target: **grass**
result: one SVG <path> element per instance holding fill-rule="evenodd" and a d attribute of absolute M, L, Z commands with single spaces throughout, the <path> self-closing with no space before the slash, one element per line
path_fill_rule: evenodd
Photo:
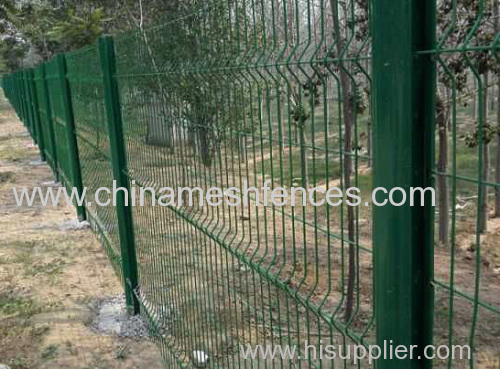
<path fill-rule="evenodd" d="M 478 180 L 478 168 L 479 164 L 477 148 L 468 148 L 465 144 L 457 144 L 456 156 L 457 168 L 456 173 L 460 176 L 464 176 L 474 180 Z M 473 182 L 457 179 L 457 192 L 458 196 L 471 196 L 477 194 L 477 185 Z M 489 177 L 490 181 L 494 182 L 494 170 L 496 162 L 496 145 L 490 144 L 490 163 Z M 448 165 L 448 172 L 452 174 L 452 164 L 451 161 Z M 451 187 L 451 180 L 450 182 L 450 189 Z"/>
<path fill-rule="evenodd" d="M 11 261 L 5 256 L 0 255 L 0 265 L 5 264 L 7 264 Z"/>
<path fill-rule="evenodd" d="M 25 357 L 19 356 L 15 358 L 9 360 L 8 363 L 12 369 L 27 369 L 29 368 L 29 364 L 27 359 Z"/>
<path fill-rule="evenodd" d="M 25 275 L 30 276 L 35 276 L 40 274 L 44 274 L 51 277 L 55 277 L 59 276 L 62 272 L 62 268 L 67 264 L 61 260 L 55 260 L 48 263 L 38 264 L 32 264 L 26 267 Z"/>
<path fill-rule="evenodd" d="M 27 318 L 39 312 L 41 310 L 36 305 L 32 299 L 21 297 L 13 296 L 5 293 L 0 295 L 0 314 L 10 317 L 16 317 Z"/>
<path fill-rule="evenodd" d="M 0 149 L 0 154 L 1 156 L 4 161 L 9 161 L 16 162 L 22 160 L 22 158 L 26 158 L 26 149 L 22 147 L 9 147 L 5 146 L 5 150 Z"/>
<path fill-rule="evenodd" d="M 13 182 L 15 176 L 14 172 L 7 171 L 5 172 L 0 172 L 0 184 L 9 182 Z"/>
<path fill-rule="evenodd" d="M 54 358 L 57 356 L 58 346 L 59 345 L 48 345 L 42 352 L 41 354 L 41 358 L 45 360 L 49 360 Z"/>
<path fill-rule="evenodd" d="M 19 252 L 11 259 L 12 263 L 21 264 L 27 265 L 27 266 L 31 265 L 33 257 L 31 252 L 29 251 L 23 250 Z"/>
<path fill-rule="evenodd" d="M 257 163 L 256 168 L 263 175 L 270 176 L 275 180 L 285 185 L 291 185 L 289 184 L 300 185 L 302 175 L 301 152 L 298 150 L 293 152 L 290 159 L 288 152 L 284 155 L 282 164 L 280 169 L 279 155 L 273 156 L 272 160 L 269 158 Z M 314 160 L 309 157 L 307 161 L 308 163 L 308 180 L 310 184 L 321 183 L 326 180 L 330 181 L 340 178 L 340 163 L 337 161 L 321 159 Z M 310 156 L 310 150 L 308 150 L 308 156 Z"/>

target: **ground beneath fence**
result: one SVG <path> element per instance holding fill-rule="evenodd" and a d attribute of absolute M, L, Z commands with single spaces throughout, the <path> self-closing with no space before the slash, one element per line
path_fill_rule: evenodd
<path fill-rule="evenodd" d="M 48 166 L 39 162 L 38 148 L 32 146 L 29 136 L 4 99 L 0 96 L 0 364 L 8 365 L 12 369 L 31 369 L 66 368 L 71 369 L 146 368 L 151 369 L 162 368 L 159 352 L 147 336 L 147 330 L 138 317 L 131 319 L 125 315 L 120 283 L 107 259 L 99 242 L 87 226 L 76 223 L 74 209 L 65 205 L 54 207 L 16 207 L 11 187 L 53 186 L 53 176 Z"/>

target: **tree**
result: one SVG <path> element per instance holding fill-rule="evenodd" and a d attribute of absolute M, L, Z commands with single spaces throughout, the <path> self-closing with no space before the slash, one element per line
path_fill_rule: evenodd
<path fill-rule="evenodd" d="M 135 0 L 49 0 L 27 1 L 16 4 L 11 0 L 5 0 L 0 6 L 0 19 L 4 18 L 9 19 L 12 33 L 19 39 L 23 40 L 29 49 L 44 60 L 50 60 L 56 53 L 70 52 L 92 43 L 103 33 L 118 32 L 128 30 L 135 27 L 134 18 L 140 12 L 144 24 L 160 21 L 169 16 L 169 10 L 175 2 L 164 2 L 160 0 L 147 0 L 144 7 Z M 0 29 L 5 22 L 0 21 Z"/>
<path fill-rule="evenodd" d="M 496 103 L 497 125 L 496 123 L 497 135 L 496 159 L 496 163 L 495 174 L 496 174 L 495 181 L 497 185 L 500 184 L 500 75 L 497 73 L 497 88 Z M 500 0 L 496 0 L 493 7 L 494 27 L 494 34 L 499 34 L 500 30 Z M 500 218 L 500 187 L 497 186 L 495 189 L 495 216 Z M 500 63 L 500 58 L 497 51 L 495 54 L 495 57 L 498 63 Z"/>
<path fill-rule="evenodd" d="M 438 3 L 438 29 L 441 36 L 439 47 L 451 49 L 461 47 L 465 42 L 471 47 L 487 45 L 493 41 L 495 33 L 491 23 L 492 8 L 490 4 L 485 8 L 483 21 L 478 26 L 476 17 L 470 16 L 472 8 L 476 14 L 479 8 L 479 0 L 459 0 L 455 2 L 445 1 Z M 471 70 L 473 82 L 478 86 L 483 86 L 479 93 L 483 95 L 488 93 L 488 72 L 498 73 L 498 64 L 493 61 L 488 51 L 478 51 L 467 55 L 466 59 L 461 53 L 442 54 L 438 59 L 439 81 L 447 88 L 455 92 L 463 92 L 468 89 L 468 81 L 471 77 Z M 437 120 L 439 155 L 438 160 L 438 170 L 441 174 L 438 179 L 438 191 L 440 196 L 439 207 L 439 222 L 438 227 L 439 241 L 443 244 L 448 244 L 449 215 L 448 182 L 446 177 L 448 162 L 448 128 L 453 101 L 438 94 L 436 110 Z M 479 146 L 478 137 L 484 137 L 481 142 L 482 148 L 483 164 L 482 181 L 487 181 L 489 170 L 489 134 L 491 130 L 487 120 L 487 105 L 482 104 L 478 109 L 483 120 L 484 134 L 479 134 L 477 125 L 474 132 L 466 138 L 466 142 L 469 147 L 475 147 Z M 480 231 L 483 232 L 486 228 L 488 213 L 486 187 L 481 191 L 485 194 L 480 205 L 482 211 Z M 475 29 L 473 37 L 469 34 Z M 450 24 L 453 17 L 453 28 Z"/>
<path fill-rule="evenodd" d="M 67 9 L 62 19 L 58 19 L 47 34 L 52 40 L 57 42 L 60 48 L 66 51 L 77 49 L 90 44 L 96 41 L 103 31 L 103 23 L 106 22 L 104 8 L 89 9 L 88 13 L 84 17 L 77 15 L 76 10 L 72 8 Z"/>
<path fill-rule="evenodd" d="M 177 3 L 177 8 L 171 8 L 168 16 L 173 19 L 183 19 L 182 23 L 174 21 L 151 30 L 143 27 L 141 15 L 130 15 L 138 28 L 134 35 L 117 47 L 122 54 L 132 49 L 141 50 L 140 61 L 132 56 L 123 61 L 124 68 L 132 71 L 139 67 L 147 75 L 136 84 L 137 93 L 144 96 L 154 104 L 160 119 L 149 119 L 146 125 L 147 130 L 145 139 L 148 144 L 164 146 L 175 151 L 175 144 L 188 135 L 194 152 L 205 166 L 211 166 L 214 155 L 227 134 L 229 128 L 241 123 L 244 110 L 237 108 L 249 103 L 246 96 L 240 93 L 228 94 L 229 88 L 234 82 L 230 75 L 204 73 L 203 65 L 221 60 L 230 60 L 236 52 L 236 35 L 235 24 L 227 21 L 235 17 L 246 17 L 242 9 L 227 1 L 215 0 L 208 3 L 187 0 Z M 198 69 L 192 66 L 198 64 Z"/>
<path fill-rule="evenodd" d="M 6 0 L 0 4 L 0 71 L 7 72 L 11 72 L 19 69 L 22 65 L 22 61 L 29 47 L 24 39 L 17 34 L 13 22 L 16 17 L 17 10 L 14 5 L 14 2 L 10 0 Z"/>
<path fill-rule="evenodd" d="M 0 71 L 5 72 L 12 72 L 17 70 L 22 67 L 22 61 L 28 50 L 28 46 L 23 39 L 15 36 L 8 35 L 6 36 L 2 36 L 0 44 Z"/>

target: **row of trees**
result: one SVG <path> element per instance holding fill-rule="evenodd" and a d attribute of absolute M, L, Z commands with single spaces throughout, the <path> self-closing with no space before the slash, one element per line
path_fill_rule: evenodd
<path fill-rule="evenodd" d="M 159 0 L 27 0 L 23 1 L 9 0 L 1 0 L 0 9 L 0 72 L 4 73 L 16 70 L 24 66 L 28 67 L 51 58 L 57 53 L 72 51 L 95 41 L 98 36 L 104 33 L 113 33 L 130 29 L 139 25 L 144 26 L 163 21 L 174 15 L 172 9 L 176 8 L 177 1 L 166 2 Z"/>
<path fill-rule="evenodd" d="M 495 172 L 496 178 L 493 182 L 500 183 L 500 115 L 497 111 L 497 121 L 495 125 L 490 119 L 488 105 L 490 91 L 494 91 L 495 83 L 500 87 L 500 64 L 495 50 L 484 50 L 472 51 L 474 47 L 481 47 L 492 45 L 499 32 L 499 14 L 500 2 L 496 0 L 486 2 L 475 0 L 459 0 L 455 2 L 447 1 L 438 2 L 438 16 L 439 48 L 448 49 L 472 48 L 466 55 L 459 53 L 443 53 L 438 59 L 438 76 L 440 84 L 438 91 L 436 108 L 438 147 L 437 172 L 448 173 L 450 167 L 449 146 L 452 115 L 456 112 L 457 105 L 472 102 L 474 113 L 474 126 L 472 130 L 458 137 L 470 148 L 482 147 L 481 155 L 483 164 L 481 178 L 483 182 L 491 182 L 490 173 L 490 145 L 496 141 L 496 165 Z M 439 196 L 439 220 L 438 229 L 439 241 L 446 246 L 449 242 L 450 206 L 450 179 L 442 174 L 437 180 Z M 481 212 L 479 232 L 486 232 L 489 214 L 488 199 L 488 185 L 482 184 L 483 197 L 479 199 Z M 500 216 L 500 191 L 495 187 L 495 216 Z M 497 110 L 500 105 L 498 101 L 500 89 L 498 89 L 496 100 Z M 477 105 L 477 96 L 481 96 L 481 106 Z M 482 129 L 478 129 L 481 121 Z"/>

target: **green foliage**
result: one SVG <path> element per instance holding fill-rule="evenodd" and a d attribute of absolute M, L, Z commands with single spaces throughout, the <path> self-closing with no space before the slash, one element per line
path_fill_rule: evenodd
<path fill-rule="evenodd" d="M 484 123 L 482 130 L 482 140 L 484 144 L 488 144 L 497 136 L 499 132 L 499 128 L 488 123 Z M 463 136 L 464 141 L 466 145 L 470 148 L 474 148 L 478 146 L 479 140 L 478 132 L 478 128 L 477 123 L 473 132 Z"/>
<path fill-rule="evenodd" d="M 0 294 L 0 316 L 16 316 L 24 318 L 29 317 L 39 311 L 39 309 L 31 299 L 22 297 L 15 296 L 8 294 Z"/>
<path fill-rule="evenodd" d="M 471 47 L 491 44 L 495 38 L 496 32 L 491 25 L 493 20 L 492 15 L 492 2 L 485 2 L 484 17 L 486 21 L 477 24 L 477 19 L 473 14 L 472 9 L 478 10 L 480 0 L 459 0 L 455 2 L 445 1 L 438 4 L 438 31 L 443 38 L 442 43 L 442 48 L 458 48 L 465 45 Z M 492 58 L 489 51 L 480 51 L 472 53 L 468 53 L 466 59 L 461 53 L 449 54 L 440 58 L 446 63 L 449 73 L 439 63 L 439 81 L 450 88 L 454 83 L 458 91 L 466 90 L 468 78 L 474 78 L 470 72 L 473 68 L 478 74 L 483 75 L 488 72 L 492 72 L 498 75 L 500 72 L 500 67 L 496 59 Z M 455 25 L 452 31 L 450 31 L 450 23 L 453 18 Z M 474 29 L 474 36 L 469 40 L 470 34 Z M 452 7 L 455 6 L 455 15 Z"/>
<path fill-rule="evenodd" d="M 22 60 L 28 50 L 28 46 L 23 40 L 12 36 L 8 36 L 3 38 L 0 44 L 0 71 L 7 72 L 12 72 L 20 68 L 22 63 Z"/>
<path fill-rule="evenodd" d="M 24 39 L 31 49 L 44 60 L 48 60 L 55 53 L 60 51 L 57 43 L 50 39 L 48 33 L 62 13 L 60 10 L 55 10 L 48 4 L 42 2 L 38 4 L 27 3 L 19 9 L 13 22 L 16 34 Z"/>
<path fill-rule="evenodd" d="M 305 123 L 309 118 L 310 114 L 305 107 L 301 104 L 298 104 L 292 107 L 292 116 L 294 123 L 298 125 L 299 127 L 303 127 Z"/>
<path fill-rule="evenodd" d="M 0 33 L 4 33 L 6 29 L 6 21 L 10 20 L 12 16 L 16 11 L 14 4 L 12 0 L 3 0 L 0 4 L 0 21 Z"/>
<path fill-rule="evenodd" d="M 12 22 L 16 18 L 17 11 L 12 0 L 3 0 L 0 4 L 0 72 L 11 72 L 18 69 L 21 65 L 21 62 L 28 49 L 28 47 L 23 39 L 16 35 Z"/>
<path fill-rule="evenodd" d="M 90 12 L 87 17 L 82 17 L 77 15 L 75 9 L 68 9 L 63 19 L 58 20 L 47 34 L 51 39 L 59 43 L 64 50 L 70 50 L 79 48 L 92 43 L 103 33 L 103 23 L 106 22 L 104 8 L 98 8 Z"/>

